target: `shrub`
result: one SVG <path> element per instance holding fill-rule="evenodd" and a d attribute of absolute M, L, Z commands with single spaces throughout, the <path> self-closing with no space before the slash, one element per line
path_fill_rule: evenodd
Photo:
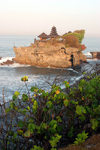
<path fill-rule="evenodd" d="M 84 37 L 85 31 L 86 30 L 77 30 L 71 33 L 64 34 L 63 38 L 67 37 L 67 36 L 71 35 L 75 36 L 78 40 L 80 44 L 81 44 Z"/>
<path fill-rule="evenodd" d="M 13 96 L 13 100 L 10 102 L 10 106 L 6 110 L 6 116 L 2 117 L 3 122 L 0 128 L 1 135 L 0 138 L 0 143 L 1 149 L 11 149 L 15 150 L 20 149 L 43 150 L 55 150 L 62 144 L 76 143 L 77 144 L 84 142 L 86 138 L 92 134 L 100 129 L 100 76 L 91 76 L 86 78 L 88 80 L 82 79 L 77 87 L 70 88 L 69 84 L 66 80 L 64 83 L 66 88 L 66 93 L 63 92 L 59 86 L 53 85 L 49 93 L 37 87 L 31 87 L 30 92 L 21 94 L 16 91 Z M 25 76 L 22 80 L 26 83 L 29 79 Z"/>
<path fill-rule="evenodd" d="M 88 133 L 84 133 L 86 132 L 84 130 L 83 132 L 78 134 L 76 140 L 75 138 L 74 144 L 77 144 L 75 145 L 80 144 L 84 142 L 85 142 L 85 141 L 88 137 Z"/>
<path fill-rule="evenodd" d="M 64 38 L 65 40 L 65 46 L 68 47 L 72 47 L 79 48 L 80 46 L 79 42 L 77 38 L 78 37 L 76 37 L 73 35 L 68 35 Z"/>
<path fill-rule="evenodd" d="M 77 30 L 73 32 L 74 34 L 78 39 L 81 44 L 84 37 L 85 31 L 85 30 Z"/>

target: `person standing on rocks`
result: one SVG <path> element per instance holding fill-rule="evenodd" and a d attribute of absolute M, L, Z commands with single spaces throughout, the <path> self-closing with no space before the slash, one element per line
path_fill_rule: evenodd
<path fill-rule="evenodd" d="M 74 66 L 74 56 L 75 55 L 71 54 L 71 60 L 70 58 L 72 69 Z"/>

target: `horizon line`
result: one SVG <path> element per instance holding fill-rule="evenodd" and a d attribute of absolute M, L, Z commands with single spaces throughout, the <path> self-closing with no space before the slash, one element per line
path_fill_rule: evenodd
<path fill-rule="evenodd" d="M 34 34 L 0 34 L 0 36 L 34 36 L 35 37 L 39 35 Z M 88 35 L 90 34 L 86 35 L 85 34 L 84 38 L 87 37 L 96 37 L 100 38 L 100 35 L 90 35 L 92 34 Z M 62 33 L 61 37 L 63 35 Z"/>

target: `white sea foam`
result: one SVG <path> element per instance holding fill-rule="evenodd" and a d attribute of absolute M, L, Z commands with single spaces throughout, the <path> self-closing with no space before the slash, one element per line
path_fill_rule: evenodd
<path fill-rule="evenodd" d="M 26 67 L 31 65 L 27 65 L 16 63 L 12 63 L 14 64 L 8 64 L 10 65 L 4 64 L 6 65 L 1 65 L 0 67 L 9 67 L 7 66 L 12 67 Z M 14 57 L 2 57 L 0 61 L 0 65 L 1 64 L 9 60 L 10 60 L 11 62 Z"/>
<path fill-rule="evenodd" d="M 23 67 L 29 67 L 31 65 L 27 65 L 16 63 L 8 65 L 0 65 L 0 67 L 8 67 L 12 68 Z"/>
<path fill-rule="evenodd" d="M 87 59 L 88 62 L 95 61 L 100 61 L 96 58 L 92 59 Z"/>
<path fill-rule="evenodd" d="M 75 70 L 71 68 L 66 69 L 69 70 L 70 70 L 76 73 L 80 73 Z"/>
<path fill-rule="evenodd" d="M 11 60 L 15 57 L 2 57 L 0 61 L 0 63 L 3 63 L 7 61 L 8 60 L 13 61 Z"/>
<path fill-rule="evenodd" d="M 89 52 L 87 52 L 83 54 L 87 55 L 85 56 L 92 57 L 92 54 Z"/>
<path fill-rule="evenodd" d="M 22 67 L 27 67 L 31 65 L 27 65 L 16 63 L 13 64 L 9 65 L 9 67 L 15 67 L 13 68 Z"/>

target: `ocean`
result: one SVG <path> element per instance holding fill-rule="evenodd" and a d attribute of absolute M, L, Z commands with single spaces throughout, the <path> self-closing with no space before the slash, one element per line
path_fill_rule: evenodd
<path fill-rule="evenodd" d="M 5 101 L 8 101 L 12 99 L 12 95 L 13 95 L 15 91 L 19 91 L 20 93 L 27 92 L 27 87 L 25 87 L 25 84 L 21 81 L 21 77 L 25 76 L 25 75 L 29 77 L 28 85 L 28 89 L 30 89 L 32 85 L 33 86 L 37 86 L 40 88 L 47 90 L 49 90 L 51 86 L 53 83 L 57 83 L 62 86 L 62 82 L 66 80 L 70 82 L 71 83 L 81 76 L 81 73 L 72 69 L 73 68 L 60 69 L 42 68 L 33 67 L 28 65 L 21 65 L 17 63 L 15 63 L 15 64 L 7 66 L 8 65 L 2 66 L 0 66 L 0 103 L 3 103 L 3 93 Z M 4 36 L 0 36 L 0 57 L 2 57 L 1 61 L 0 59 L 0 63 L 1 63 L 7 60 L 11 60 L 15 55 L 13 49 L 14 46 L 18 47 L 21 46 L 28 46 L 31 44 L 29 43 L 34 43 L 34 40 L 35 36 L 8 36 L 2 35 Z M 100 38 L 86 37 L 85 37 L 83 41 L 87 48 L 86 49 L 83 53 L 86 55 L 89 55 L 91 51 L 100 51 Z"/>

